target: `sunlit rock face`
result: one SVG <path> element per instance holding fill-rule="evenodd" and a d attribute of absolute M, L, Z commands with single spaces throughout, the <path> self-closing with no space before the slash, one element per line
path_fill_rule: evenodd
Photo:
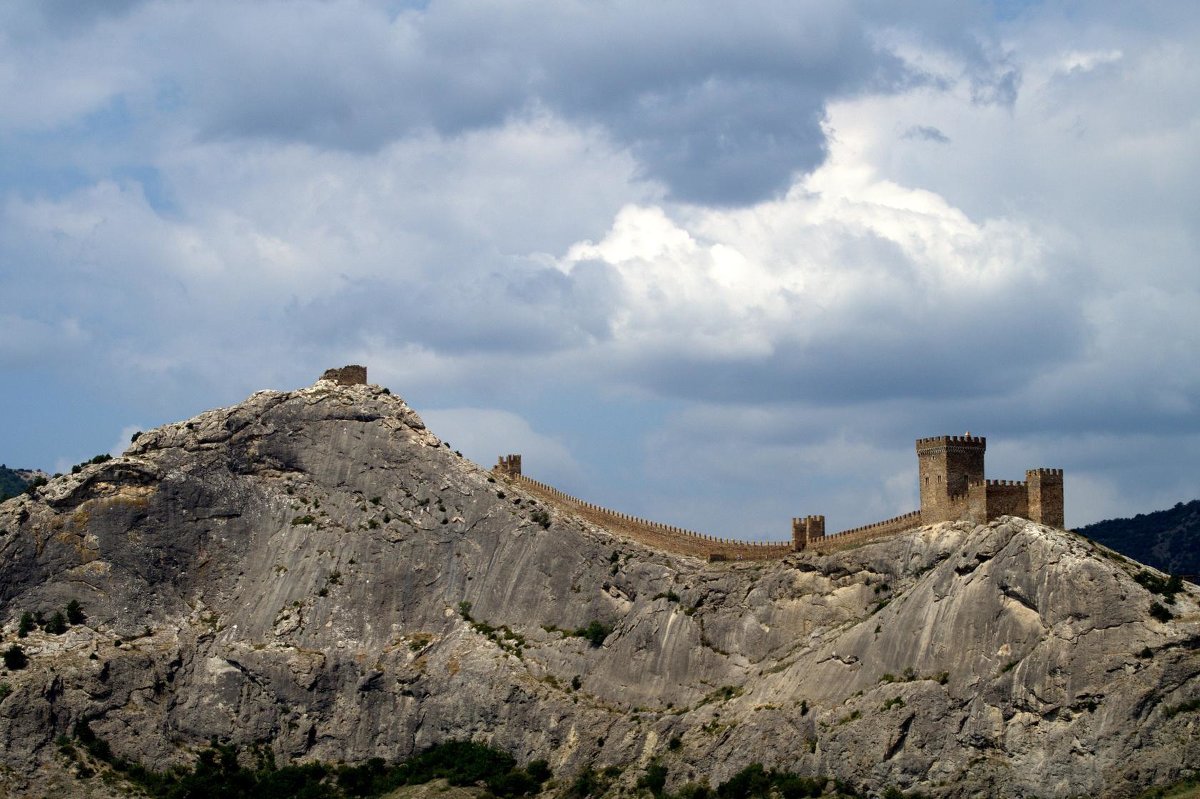
<path fill-rule="evenodd" d="M 752 761 L 807 774 L 830 774 L 865 790 L 896 786 L 937 795 L 1117 796 L 1180 776 L 1200 759 L 1197 712 L 1177 710 L 1200 695 L 1200 632 L 1196 590 L 1187 584 L 1169 603 L 1133 578 L 1143 568 L 1070 533 L 1009 516 L 986 525 L 944 522 L 832 555 L 797 553 L 777 562 L 713 563 L 653 551 L 595 526 L 460 457 L 430 432 L 403 400 L 365 381 L 325 379 L 297 392 L 257 392 L 243 403 L 141 434 L 121 459 L 95 464 L 0 506 L 0 613 L 7 647 L 18 642 L 30 664 L 0 678 L 11 690 L 0 702 L 0 785 L 12 795 L 106 795 L 107 786 L 74 778 L 54 742 L 84 716 L 119 755 L 162 767 L 213 738 L 237 743 L 268 742 L 278 758 L 357 761 L 376 756 L 393 759 L 451 737 L 483 740 L 525 759 L 543 757 L 565 778 L 588 766 L 621 765 L 631 786 L 650 757 L 662 756 L 672 787 L 689 780 L 722 781 Z M 22 612 L 53 613 L 75 598 L 88 616 L 63 634 L 16 634 Z M 1157 602 L 1175 618 L 1162 622 L 1150 614 Z M 596 622 L 591 639 L 573 633 Z"/>

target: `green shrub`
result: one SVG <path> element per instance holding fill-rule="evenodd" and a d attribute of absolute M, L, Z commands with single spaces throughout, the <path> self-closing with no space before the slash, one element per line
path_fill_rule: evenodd
<path fill-rule="evenodd" d="M 1183 590 L 1182 579 L 1179 575 L 1172 575 L 1167 578 L 1163 578 L 1141 569 L 1134 577 L 1137 582 L 1152 593 L 1162 595 L 1168 604 L 1174 604 L 1176 594 Z"/>
<path fill-rule="evenodd" d="M 1169 621 L 1173 618 L 1173 614 L 1165 606 L 1158 602 L 1153 602 L 1150 607 L 1149 612 L 1150 616 L 1156 620 L 1164 623 Z"/>
<path fill-rule="evenodd" d="M 78 600 L 72 599 L 68 604 L 66 608 L 66 617 L 68 622 L 73 625 L 82 624 L 87 618 Z"/>
<path fill-rule="evenodd" d="M 59 635 L 65 632 L 69 626 L 65 615 L 60 611 L 56 611 L 49 621 L 47 621 L 43 628 L 49 634 Z"/>
<path fill-rule="evenodd" d="M 28 663 L 28 659 L 23 649 L 18 644 L 13 644 L 3 652 L 3 660 L 5 668 L 11 671 L 15 671 L 20 670 L 26 667 Z"/>
<path fill-rule="evenodd" d="M 33 631 L 37 626 L 33 614 L 25 611 L 20 617 L 18 629 L 18 637 L 23 638 L 27 637 L 29 633 Z"/>
<path fill-rule="evenodd" d="M 599 772 L 588 766 L 579 773 L 565 792 L 564 799 L 587 799 L 602 796 L 608 789 L 619 774 L 619 770 L 611 767 Z"/>
<path fill-rule="evenodd" d="M 715 794 L 722 799 L 768 799 L 776 795 L 780 796 L 784 799 L 800 799 L 804 797 L 818 797 L 824 794 L 828 779 L 821 777 L 804 777 L 790 772 L 765 770 L 761 763 L 752 763 L 725 782 L 718 786 Z M 839 784 L 837 787 L 838 795 L 854 794 Z"/>
<path fill-rule="evenodd" d="M 636 788 L 649 790 L 656 799 L 662 797 L 668 775 L 668 768 L 656 760 L 652 760 L 647 766 L 643 775 L 639 777 L 636 784 Z"/>
<path fill-rule="evenodd" d="M 612 627 L 607 626 L 597 620 L 593 620 L 585 627 L 576 629 L 572 635 L 585 638 L 593 648 L 597 648 L 601 646 L 612 631 Z"/>

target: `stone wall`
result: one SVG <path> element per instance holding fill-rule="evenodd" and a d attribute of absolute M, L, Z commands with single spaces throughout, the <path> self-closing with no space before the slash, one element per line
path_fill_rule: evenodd
<path fill-rule="evenodd" d="M 718 538 L 672 525 L 663 524 L 609 509 L 579 499 L 546 484 L 518 474 L 510 478 L 528 492 L 546 501 L 565 507 L 584 519 L 618 534 L 625 535 L 643 544 L 665 551 L 715 560 L 750 560 L 779 559 L 793 551 L 791 542 L 750 542 Z"/>
<path fill-rule="evenodd" d="M 717 560 L 776 559 L 795 551 L 832 552 L 936 522 L 964 520 L 982 524 L 1004 515 L 1018 516 L 1061 528 L 1063 524 L 1063 469 L 1029 469 L 1026 481 L 984 479 L 985 437 L 965 436 L 938 436 L 916 440 L 921 500 L 921 510 L 826 536 L 824 516 L 794 517 L 791 542 L 747 542 L 723 539 L 621 513 L 578 499 L 521 474 L 521 455 L 515 454 L 500 457 L 494 473 L 518 482 L 531 493 L 569 509 L 589 521 L 653 547 L 672 552 Z"/>
<path fill-rule="evenodd" d="M 922 515 L 920 511 L 914 511 L 890 519 L 851 529 L 810 541 L 808 549 L 823 553 L 843 549 L 869 541 L 890 536 L 921 526 L 922 522 Z"/>

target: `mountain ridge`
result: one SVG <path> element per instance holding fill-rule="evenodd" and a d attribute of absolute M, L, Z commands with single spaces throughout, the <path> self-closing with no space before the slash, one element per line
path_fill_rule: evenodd
<path fill-rule="evenodd" d="M 1177 503 L 1173 508 L 1136 515 L 1134 517 L 1109 519 L 1078 528 L 1077 532 L 1148 565 L 1166 572 L 1183 575 L 1194 581 L 1200 577 L 1200 500 Z"/>
<path fill-rule="evenodd" d="M 1200 757 L 1192 711 L 1167 712 L 1200 697 L 1200 608 L 1195 587 L 1181 587 L 1170 601 L 1136 580 L 1141 567 L 1079 536 L 1008 516 L 987 525 L 939 524 L 832 555 L 798 553 L 778 562 L 710 564 L 649 549 L 545 503 L 451 452 L 401 399 L 378 387 L 320 382 L 293 392 L 258 392 L 242 403 L 143 433 L 121 457 L 83 469 L 0 506 L 0 612 L 6 645 L 22 641 L 31 665 L 4 677 L 12 691 L 0 701 L 1 783 L 15 797 L 78 784 L 56 757 L 53 739 L 84 717 L 123 757 L 173 763 L 212 737 L 234 743 L 266 742 L 280 759 L 395 759 L 450 738 L 479 738 L 525 759 L 548 758 L 557 775 L 610 765 L 626 768 L 625 788 L 655 756 L 669 768 L 671 784 L 703 778 L 715 785 L 752 761 L 809 774 L 829 774 L 872 791 L 888 786 L 961 797 L 995 784 L 1012 794 L 1120 796 L 1181 777 Z M 74 598 L 87 609 L 88 621 L 61 634 L 15 635 L 21 613 L 60 608 Z M 1149 615 L 1155 603 L 1170 610 L 1166 622 Z M 596 624 L 592 640 L 573 634 Z"/>

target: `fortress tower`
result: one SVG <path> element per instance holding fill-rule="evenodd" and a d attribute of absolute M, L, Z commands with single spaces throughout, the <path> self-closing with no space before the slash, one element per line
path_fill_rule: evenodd
<path fill-rule="evenodd" d="M 962 436 L 940 436 L 918 439 L 915 444 L 918 457 L 921 517 L 922 524 L 959 519 L 954 499 L 967 494 L 969 484 L 985 481 L 984 460 L 987 438 L 972 436 L 968 433 Z"/>
<path fill-rule="evenodd" d="M 801 551 L 805 549 L 811 544 L 821 541 L 825 536 L 825 517 L 821 515 L 811 515 L 804 517 L 797 517 L 792 519 L 792 550 Z"/>
<path fill-rule="evenodd" d="M 1026 471 L 1028 518 L 1044 524 L 1060 528 L 1065 528 L 1064 514 L 1063 469 L 1038 468 Z"/>
<path fill-rule="evenodd" d="M 497 465 L 492 469 L 496 473 L 508 477 L 519 477 L 522 473 L 522 463 L 520 454 L 511 454 L 504 456 L 499 456 Z"/>

